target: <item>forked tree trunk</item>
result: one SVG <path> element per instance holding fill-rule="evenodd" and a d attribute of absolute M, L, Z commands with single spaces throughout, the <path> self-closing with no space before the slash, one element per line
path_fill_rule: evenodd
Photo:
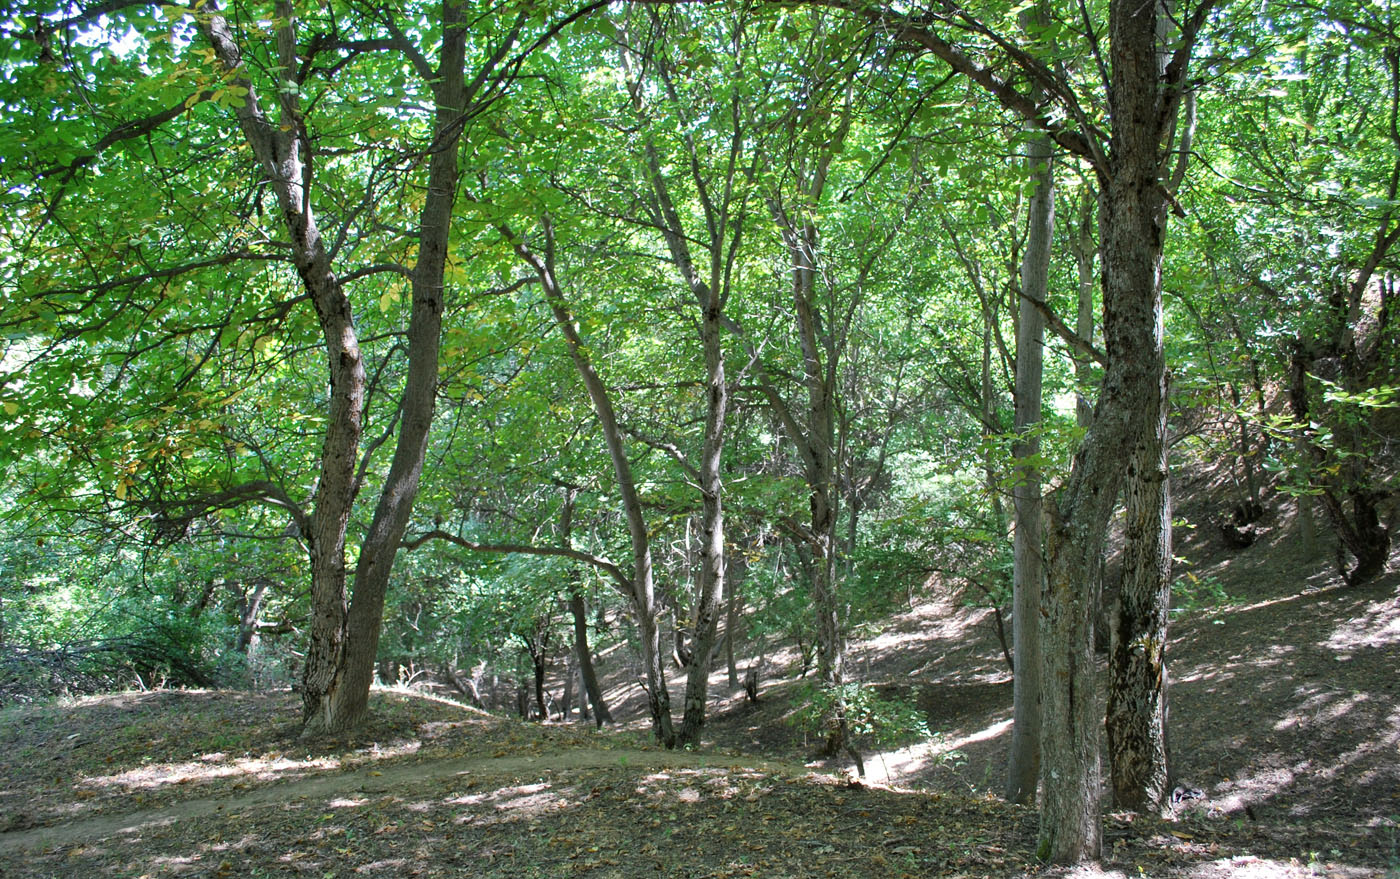
<path fill-rule="evenodd" d="M 242 53 L 225 18 L 216 13 L 200 18 L 200 25 L 227 77 L 248 90 L 242 106 L 234 109 L 244 136 L 266 173 L 291 237 L 293 260 L 317 314 L 327 348 L 331 393 L 314 511 L 305 528 L 312 569 L 311 630 L 303 681 L 304 734 L 338 731 L 358 724 L 366 714 L 390 571 L 416 496 L 434 406 L 443 300 L 442 288 L 452 209 L 457 193 L 457 149 L 468 98 L 465 71 L 466 30 L 460 5 L 444 2 L 441 13 L 443 37 L 432 87 L 437 108 L 424 207 L 420 218 L 418 259 L 411 276 L 412 304 L 409 332 L 409 371 L 401 403 L 401 424 L 393 461 L 358 559 L 353 602 L 347 602 L 345 550 L 348 521 L 358 488 L 355 472 L 363 426 L 366 378 L 349 299 L 331 265 L 329 252 L 312 213 L 308 187 L 311 174 L 296 73 L 298 69 L 296 20 L 291 2 L 277 3 L 277 57 L 283 84 L 277 97 L 278 119 L 267 117 L 245 72 Z"/>
<path fill-rule="evenodd" d="M 467 98 L 465 78 L 466 28 L 460 6 L 446 1 L 442 7 L 444 39 L 439 51 L 438 79 L 431 83 L 437 109 L 424 206 L 420 215 L 417 260 L 410 279 L 412 302 L 408 332 L 408 371 L 401 399 L 399 429 L 394 454 L 369 527 L 360 547 L 352 598 L 346 618 L 346 644 L 342 660 L 333 672 L 314 670 L 330 684 L 318 692 L 308 687 L 303 694 L 306 710 L 305 733 L 334 732 L 358 725 L 366 716 L 390 575 L 418 492 L 435 406 L 443 309 L 443 285 L 453 209 L 458 191 L 458 148 Z M 314 672 L 308 655 L 307 679 Z"/>
<path fill-rule="evenodd" d="M 1048 136 L 1034 136 L 1026 147 L 1028 171 L 1035 188 L 1029 205 L 1028 233 L 1021 269 L 1021 296 L 1017 336 L 1014 409 L 1017 439 L 1012 449 L 1016 470 L 1013 494 L 1015 525 L 1013 550 L 1014 644 L 1013 725 L 1004 797 L 1014 803 L 1034 803 L 1038 780 L 1040 759 L 1040 599 L 1044 579 L 1041 480 L 1039 468 L 1034 463 L 1040 452 L 1039 425 L 1041 420 L 1044 317 L 1037 303 L 1046 302 L 1054 222 L 1053 145 Z"/>
<path fill-rule="evenodd" d="M 1046 585 L 1042 597 L 1042 802 L 1038 854 L 1061 864 L 1098 858 L 1102 840 L 1099 820 L 1100 740 L 1093 643 L 1101 563 L 1108 525 L 1129 461 L 1142 459 L 1162 409 L 1165 371 L 1161 306 L 1161 268 L 1168 202 L 1163 147 L 1181 104 L 1191 53 L 1215 0 L 1203 0 L 1186 16 L 1166 16 L 1178 30 L 1167 65 L 1162 66 L 1163 7 L 1154 1 L 1110 0 L 1108 38 L 1110 131 L 1106 156 L 1098 135 L 1055 123 L 1040 104 L 1014 89 L 998 73 L 979 64 L 917 20 L 887 12 L 866 13 L 879 24 L 895 23 L 901 37 L 924 47 L 992 93 L 1005 106 L 1047 130 L 1059 144 L 1092 162 L 1100 185 L 1100 247 L 1104 294 L 1104 332 L 1107 365 L 1092 419 L 1061 493 L 1047 502 Z M 1036 78 L 1048 71 L 1033 64 Z"/>
<path fill-rule="evenodd" d="M 1108 364 L 1094 416 L 1060 499 L 1050 504 L 1047 581 L 1042 610 L 1043 680 L 1042 782 L 1044 787 L 1039 852 L 1059 864 L 1099 858 L 1102 840 L 1099 813 L 1101 717 L 1096 696 L 1093 626 L 1098 600 L 1100 568 L 1109 519 L 1123 481 L 1125 464 L 1148 456 L 1164 406 L 1165 374 L 1161 296 L 1161 268 L 1167 209 L 1160 150 L 1177 101 L 1159 69 L 1159 6 L 1116 0 L 1110 6 L 1112 129 L 1107 167 L 1101 170 L 1101 250 L 1104 279 L 1104 327 Z"/>

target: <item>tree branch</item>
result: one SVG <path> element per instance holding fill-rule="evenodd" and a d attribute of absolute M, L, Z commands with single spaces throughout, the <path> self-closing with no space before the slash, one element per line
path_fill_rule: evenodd
<path fill-rule="evenodd" d="M 618 585 L 623 595 L 629 599 L 633 598 L 633 583 L 618 566 L 602 558 L 583 551 L 562 547 L 538 546 L 523 544 L 480 544 L 440 529 L 435 529 L 402 541 L 399 547 L 410 552 L 433 540 L 441 540 L 473 552 L 532 555 L 562 557 L 586 563 L 608 574 Z"/>

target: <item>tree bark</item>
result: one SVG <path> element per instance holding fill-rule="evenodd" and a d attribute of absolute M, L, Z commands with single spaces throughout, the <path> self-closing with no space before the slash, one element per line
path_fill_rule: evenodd
<path fill-rule="evenodd" d="M 1061 497 L 1049 505 L 1047 584 L 1042 603 L 1043 688 L 1042 775 L 1045 793 L 1040 822 L 1040 854 L 1060 864 L 1096 859 L 1101 853 L 1099 731 L 1093 646 L 1093 622 L 1098 601 L 1100 562 L 1109 520 L 1129 461 L 1150 460 L 1155 429 L 1165 407 L 1165 368 L 1161 298 L 1161 269 L 1168 195 L 1163 185 L 1161 147 L 1175 109 L 1185 64 L 1164 76 L 1159 65 L 1159 5 L 1115 1 L 1110 6 L 1111 108 L 1112 129 L 1107 165 L 1101 169 L 1100 236 L 1104 286 L 1104 329 L 1108 363 L 1094 415 Z"/>
<path fill-rule="evenodd" d="M 408 332 L 408 373 L 400 404 L 400 424 L 394 455 L 368 531 L 361 544 L 347 626 L 347 648 L 339 682 L 323 700 L 317 721 L 309 726 L 333 731 L 358 725 L 366 716 L 390 575 L 417 496 L 435 407 L 443 309 L 443 286 L 452 215 L 458 188 L 458 149 L 468 94 L 464 77 L 467 28 L 459 4 L 444 2 L 442 8 L 444 37 L 439 56 L 439 78 L 432 83 L 436 112 L 425 202 L 418 222 L 419 242 L 417 261 L 411 277 L 412 304 Z"/>
<path fill-rule="evenodd" d="M 569 604 L 573 620 L 577 661 L 587 700 L 592 706 L 595 723 L 600 729 L 604 724 L 614 722 L 604 699 L 593 662 L 588 640 L 586 610 L 584 598 L 581 592 L 573 590 L 569 598 Z"/>
<path fill-rule="evenodd" d="M 1092 345 L 1094 330 L 1094 291 L 1095 283 L 1094 266 L 1096 247 L 1093 238 L 1093 224 L 1096 199 L 1090 191 L 1082 196 L 1076 237 L 1071 247 L 1075 256 L 1077 279 L 1076 335 Z M 1073 357 L 1076 392 L 1076 425 L 1087 429 L 1093 418 L 1093 405 L 1090 400 L 1093 386 L 1092 376 L 1093 360 L 1087 354 L 1079 353 Z"/>
<path fill-rule="evenodd" d="M 258 623 L 267 589 L 270 584 L 270 580 L 260 578 L 256 583 L 251 594 L 244 592 L 240 601 L 239 625 L 233 649 L 246 657 L 257 634 Z"/>
<path fill-rule="evenodd" d="M 705 275 L 697 266 L 685 225 L 671 195 L 671 188 L 653 140 L 648 134 L 643 143 L 643 161 L 649 186 L 648 203 L 652 221 L 662 232 L 671 260 L 700 310 L 699 333 L 705 360 L 706 411 L 699 465 L 691 469 L 700 491 L 702 502 L 700 577 L 693 622 L 682 722 L 676 737 L 677 746 L 697 744 L 705 721 L 710 669 L 724 592 L 727 556 L 724 537 L 722 459 L 729 399 L 722 340 L 733 260 L 743 239 L 745 198 L 736 199 L 735 192 L 741 169 L 738 162 L 745 141 L 737 92 L 730 113 L 736 127 L 730 134 L 730 161 L 718 187 L 719 199 L 713 197 L 709 181 L 695 169 L 700 168 L 700 152 L 689 134 L 682 136 L 704 220 L 701 243 L 709 257 Z M 665 56 L 653 58 L 663 89 L 680 114 L 684 115 L 672 78 L 676 74 Z M 644 119 L 647 115 L 640 82 L 631 79 L 633 71 L 630 55 L 624 51 L 621 56 L 634 109 Z"/>
<path fill-rule="evenodd" d="M 1040 598 L 1044 580 L 1041 481 L 1040 471 L 1034 462 L 1040 453 L 1039 427 L 1041 419 L 1044 330 L 1044 316 L 1038 304 L 1046 302 L 1054 215 L 1053 143 L 1045 135 L 1034 136 L 1026 146 L 1028 171 L 1035 187 L 1029 204 L 1028 233 L 1022 260 L 1014 394 L 1016 440 L 1012 449 L 1016 470 L 1013 494 L 1015 525 L 1013 550 L 1014 642 L 1013 724 L 1005 792 L 1006 800 L 1016 803 L 1034 803 L 1040 767 Z"/>
<path fill-rule="evenodd" d="M 338 672 L 344 662 L 347 636 L 346 531 L 357 488 L 354 477 L 364 413 L 366 375 L 349 299 L 331 264 L 331 257 L 311 207 L 305 151 L 309 149 L 292 72 L 296 69 L 296 24 L 289 4 L 279 4 L 280 19 L 276 37 L 277 54 L 283 66 L 282 77 L 288 87 L 278 92 L 276 121 L 267 115 L 244 65 L 242 50 L 225 18 L 216 12 L 198 20 L 227 78 L 247 90 L 243 105 L 234 109 L 241 131 L 267 177 L 292 241 L 293 263 L 317 315 L 328 357 L 330 393 L 327 427 L 321 453 L 314 508 L 305 534 L 311 567 L 311 623 L 303 682 L 304 719 L 310 721 L 336 693 Z"/>
<path fill-rule="evenodd" d="M 1113 625 L 1109 664 L 1110 678 L 1106 722 L 1111 783 L 1115 807 L 1123 810 L 1160 812 L 1167 804 L 1169 771 L 1167 745 L 1167 679 L 1166 654 L 1171 565 L 1171 500 L 1168 476 L 1166 390 L 1166 378 L 1149 435 L 1134 452 L 1126 484 L 1126 521 L 1122 585 Z"/>

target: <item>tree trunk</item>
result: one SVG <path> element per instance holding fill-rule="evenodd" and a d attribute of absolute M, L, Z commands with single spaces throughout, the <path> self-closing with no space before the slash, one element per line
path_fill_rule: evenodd
<path fill-rule="evenodd" d="M 579 679 L 578 666 L 578 655 L 576 649 L 569 649 L 566 654 L 567 658 L 564 676 L 564 685 L 559 705 L 560 719 L 567 722 L 573 710 L 576 683 Z M 586 706 L 587 699 L 586 695 L 580 700 Z"/>
<path fill-rule="evenodd" d="M 835 477 L 835 358 L 830 339 L 819 334 L 815 300 L 815 257 L 817 242 L 816 227 L 809 222 L 784 230 L 793 269 L 793 299 L 803 362 L 803 382 L 807 391 L 805 430 L 794 437 L 803 455 L 805 476 L 809 492 L 808 554 L 804 556 L 816 615 L 818 670 L 824 684 L 832 689 L 837 722 L 825 748 L 830 754 L 847 747 L 849 738 L 841 689 L 845 682 L 844 667 L 846 645 L 836 579 L 837 513 L 834 497 Z"/>
<path fill-rule="evenodd" d="M 698 482 L 702 496 L 702 517 L 700 588 L 693 619 L 694 631 L 685 697 L 684 715 L 676 743 L 681 746 L 697 744 L 705 720 L 708 683 L 721 603 L 723 599 L 726 564 L 722 494 L 721 464 L 728 397 L 721 334 L 722 311 L 716 290 L 711 286 L 702 302 L 701 338 L 705 356 L 707 405 Z"/>
<path fill-rule="evenodd" d="M 656 600 L 649 535 L 622 433 L 606 388 L 593 365 L 564 298 L 554 268 L 554 238 L 551 220 L 543 218 L 544 254 L 537 254 L 507 228 L 507 238 L 516 242 L 515 251 L 536 273 L 560 332 L 592 403 L 611 459 L 632 546 L 633 564 L 630 599 L 637 624 L 643 670 L 654 737 L 664 747 L 674 747 L 675 738 L 661 649 L 658 605 Z"/>
<path fill-rule="evenodd" d="M 1042 508 L 1040 471 L 1033 462 L 1040 455 L 1039 426 L 1041 421 L 1044 317 L 1037 304 L 1046 302 L 1054 216 L 1053 144 L 1047 136 L 1034 136 L 1027 145 L 1027 167 L 1035 188 L 1029 205 L 1028 234 L 1022 262 L 1015 378 L 1015 427 L 1017 438 L 1012 450 L 1016 471 L 1013 495 L 1015 521 L 1013 573 L 1014 715 L 1005 792 L 1008 802 L 1034 803 L 1040 766 L 1040 600 L 1044 579 L 1042 556 Z"/>
<path fill-rule="evenodd" d="M 278 2 L 277 54 L 285 87 L 278 94 L 279 119 L 267 117 L 244 70 L 242 54 L 224 17 L 216 14 L 202 19 L 201 26 L 225 72 L 248 91 L 243 105 L 235 110 L 241 129 L 266 173 L 293 242 L 292 258 L 318 316 L 329 356 L 330 408 L 314 510 L 306 536 L 312 568 L 312 622 L 303 681 L 304 733 L 333 732 L 358 724 L 366 712 L 390 571 L 416 495 L 435 399 L 444 267 L 457 178 L 457 151 L 468 94 L 464 77 L 466 34 L 460 7 L 445 2 L 442 12 L 444 38 L 439 51 L 438 77 L 432 83 L 437 113 L 424 210 L 420 218 L 418 261 L 412 274 L 413 301 L 409 332 L 409 372 L 402 400 L 402 420 L 395 454 L 369 530 L 360 548 L 353 601 L 347 604 L 345 551 L 348 520 L 358 488 L 355 471 L 363 425 L 366 378 L 350 301 L 331 266 L 330 255 L 312 213 L 308 191 L 310 142 L 305 132 L 297 86 L 296 21 L 291 3 Z"/>
<path fill-rule="evenodd" d="M 292 261 L 317 315 L 327 351 L 330 390 L 327 426 L 321 454 L 314 508 L 305 529 L 311 572 L 311 623 L 303 682 L 304 719 L 310 722 L 335 693 L 346 650 L 347 608 L 345 549 L 346 531 L 357 488 L 354 475 L 363 423 L 366 377 L 350 302 L 331 264 L 331 257 L 316 220 L 305 184 L 310 180 L 305 161 L 309 143 L 301 136 L 300 106 L 295 92 L 279 95 L 277 119 L 266 116 L 254 84 L 246 75 L 242 51 L 222 14 L 212 14 L 200 20 L 202 29 L 229 81 L 247 90 L 243 105 L 234 109 L 241 129 L 268 180 L 293 243 Z M 296 23 L 289 5 L 279 4 L 277 47 L 287 83 L 296 65 Z"/>
<path fill-rule="evenodd" d="M 239 625 L 234 646 L 235 652 L 247 655 L 257 633 L 258 621 L 270 580 L 259 579 L 251 595 L 245 594 L 241 601 Z"/>
<path fill-rule="evenodd" d="M 1166 654 L 1171 564 L 1171 501 L 1168 477 L 1166 391 L 1164 376 L 1159 408 L 1150 435 L 1135 451 L 1126 483 L 1126 521 L 1122 585 L 1112 633 L 1109 663 L 1110 678 L 1106 722 L 1111 782 L 1115 807 L 1123 810 L 1160 812 L 1167 802 L 1169 772 L 1167 746 L 1167 680 Z"/>
<path fill-rule="evenodd" d="M 594 667 L 588 636 L 587 614 L 584 596 L 578 587 L 577 578 L 571 575 L 568 603 L 573 622 L 574 640 L 574 660 L 584 691 L 580 698 L 582 719 L 589 719 L 588 703 L 592 704 L 597 727 L 613 721 L 603 698 Z M 564 549 L 572 549 L 572 524 L 576 489 L 570 486 L 566 488 L 560 519 L 560 539 Z"/>
<path fill-rule="evenodd" d="M 998 391 L 993 381 L 992 368 L 993 333 L 997 318 L 991 296 L 982 296 L 981 307 L 983 324 L 982 329 L 980 375 L 980 416 L 984 436 L 990 437 L 1001 433 L 1003 429 L 998 413 Z M 1000 537 L 1005 535 L 1006 519 L 995 449 L 992 441 L 983 441 L 983 472 L 986 489 L 991 501 L 993 521 L 992 532 Z"/>
<path fill-rule="evenodd" d="M 603 697 L 594 666 L 588 640 L 586 610 L 584 598 L 581 592 L 574 590 L 569 597 L 569 604 L 573 620 L 577 661 L 587 700 L 592 706 L 596 725 L 601 728 L 605 724 L 613 721 Z"/>
<path fill-rule="evenodd" d="M 417 261 L 411 276 L 412 303 L 408 333 L 408 371 L 400 405 L 400 422 L 395 451 L 369 527 L 360 547 L 353 593 L 346 620 L 346 645 L 341 664 L 330 674 L 331 684 L 318 694 L 307 689 L 307 733 L 340 731 L 359 724 L 367 714 L 369 693 L 382 626 L 385 599 L 396 554 L 408 524 L 419 487 L 435 406 L 443 308 L 443 287 L 452 216 L 458 189 L 458 150 L 467 95 L 464 73 L 467 29 L 460 6 L 446 1 L 442 7 L 444 39 L 439 51 L 439 77 L 431 84 L 437 109 L 424 206 L 420 216 Z"/>
<path fill-rule="evenodd" d="M 1173 98 L 1159 71 L 1158 5 L 1115 0 L 1110 9 L 1112 131 L 1107 167 L 1100 170 L 1101 198 L 1100 234 L 1104 285 L 1104 330 L 1108 363 L 1095 412 L 1060 499 L 1049 504 L 1047 584 L 1042 603 L 1042 780 L 1044 787 L 1039 852 L 1057 864 L 1096 859 L 1101 852 L 1099 725 L 1093 646 L 1093 621 L 1098 601 L 1100 561 L 1110 517 L 1123 480 L 1125 464 L 1148 455 L 1163 406 L 1165 364 L 1161 302 L 1161 265 L 1166 223 L 1166 192 L 1161 180 L 1161 150 Z"/>
<path fill-rule="evenodd" d="M 737 663 L 740 636 L 744 626 L 744 597 L 741 590 L 747 574 L 747 563 L 744 553 L 740 551 L 732 560 L 732 568 L 726 572 L 729 587 L 726 605 L 725 645 L 726 663 L 729 683 L 731 690 L 737 690 L 740 685 Z"/>
<path fill-rule="evenodd" d="M 545 684 L 548 660 L 546 640 L 543 635 L 547 631 L 537 620 L 536 627 L 536 636 L 534 640 L 528 643 L 533 675 L 533 687 L 539 720 L 546 721 L 550 719 L 545 690 Z"/>
<path fill-rule="evenodd" d="M 1090 191 L 1082 196 L 1077 237 L 1072 247 L 1076 261 L 1077 284 L 1076 335 L 1092 345 L 1094 332 L 1094 292 L 1095 282 L 1094 265 L 1096 249 L 1093 238 L 1093 223 L 1096 199 Z M 1073 357 L 1076 391 L 1076 424 L 1087 429 L 1093 418 L 1093 405 L 1090 401 L 1093 385 L 1092 375 L 1093 361 L 1087 354 L 1079 354 Z"/>

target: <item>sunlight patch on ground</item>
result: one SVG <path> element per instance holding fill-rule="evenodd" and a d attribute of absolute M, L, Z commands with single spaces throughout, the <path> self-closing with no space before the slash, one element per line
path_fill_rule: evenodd
<path fill-rule="evenodd" d="M 1293 784 L 1298 775 L 1311 772 L 1311 762 L 1305 760 L 1290 767 L 1281 767 L 1264 769 L 1254 773 L 1242 773 L 1234 778 L 1228 778 L 1215 785 L 1216 794 L 1211 798 L 1217 808 L 1224 813 L 1242 812 L 1249 805 L 1275 798 Z"/>
<path fill-rule="evenodd" d="M 1363 615 L 1352 618 L 1339 625 L 1322 645 L 1335 651 L 1353 651 L 1364 647 L 1379 648 L 1400 643 L 1400 602 L 1392 597 L 1384 601 L 1372 603 Z"/>
<path fill-rule="evenodd" d="M 961 737 L 936 739 L 892 750 L 876 752 L 865 758 L 867 780 L 873 783 L 897 784 L 924 771 L 934 764 L 955 758 L 960 750 L 969 745 L 999 737 L 1010 729 L 1013 721 L 1008 719 Z"/>
<path fill-rule="evenodd" d="M 534 817 L 570 805 L 565 797 L 549 783 L 541 782 L 533 784 L 509 786 L 474 794 L 463 794 L 450 797 L 441 802 L 448 805 L 467 806 L 477 806 L 489 804 L 499 813 L 511 813 L 518 817 Z M 423 812 L 433 807 L 429 804 L 421 804 Z"/>
<path fill-rule="evenodd" d="M 1184 875 L 1193 879 L 1301 879 L 1305 877 L 1331 877 L 1335 879 L 1357 879 L 1377 876 L 1373 869 L 1364 868 L 1324 861 L 1313 861 L 1305 865 L 1296 859 L 1286 861 L 1256 857 L 1252 855 L 1241 855 L 1195 865 Z"/>
<path fill-rule="evenodd" d="M 401 871 L 408 867 L 411 862 L 405 858 L 393 858 L 373 862 L 357 867 L 354 872 L 363 874 L 381 871 L 389 872 L 393 875 L 401 875 Z"/>
<path fill-rule="evenodd" d="M 1116 870 L 1104 870 L 1096 865 L 1084 865 L 1072 868 L 1062 872 L 1052 874 L 1062 879 L 1128 879 L 1123 872 Z"/>
<path fill-rule="evenodd" d="M 1241 653 L 1236 653 L 1225 659 L 1205 663 L 1188 670 L 1172 673 L 1173 683 L 1197 683 L 1211 681 L 1219 683 L 1231 681 L 1237 677 L 1242 669 L 1247 671 L 1259 668 L 1272 668 L 1284 665 L 1291 666 L 1293 661 L 1284 659 L 1297 651 L 1292 645 L 1270 645 L 1264 656 Z M 1214 692 L 1213 688 L 1207 692 Z"/>
<path fill-rule="evenodd" d="M 1287 714 L 1273 725 L 1276 731 L 1283 731 L 1290 727 L 1300 727 L 1329 726 L 1343 719 L 1345 715 L 1361 703 L 1372 701 L 1371 694 L 1363 692 L 1353 693 L 1342 698 L 1340 691 L 1332 690 L 1319 692 L 1318 685 L 1296 687 L 1294 696 L 1307 698 L 1294 711 Z"/>
<path fill-rule="evenodd" d="M 261 781 L 284 777 L 289 774 L 318 770 L 334 770 L 342 765 L 338 758 L 325 758 L 302 760 L 293 760 L 276 755 L 263 758 L 241 758 L 229 764 L 211 764 L 206 758 L 175 764 L 158 764 L 140 767 L 113 775 L 88 777 L 79 782 L 80 786 L 88 788 L 106 788 L 119 787 L 131 790 L 152 790 L 166 786 L 239 776 L 249 776 Z"/>

